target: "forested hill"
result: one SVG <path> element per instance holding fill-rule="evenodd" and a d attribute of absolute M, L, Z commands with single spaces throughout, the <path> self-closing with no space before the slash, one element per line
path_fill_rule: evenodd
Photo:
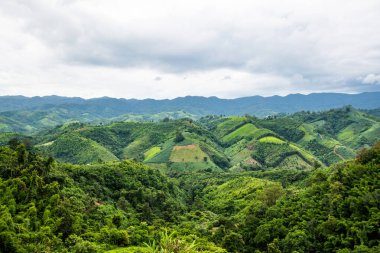
<path fill-rule="evenodd" d="M 170 178 L 156 170 L 132 161 L 115 162 L 89 165 L 74 165 L 57 163 L 51 158 L 42 157 L 26 150 L 24 145 L 0 147 L 0 252 L 96 252 L 123 253 L 191 253 L 202 252 L 206 253 L 299 252 L 379 252 L 380 184 L 380 142 L 370 149 L 363 150 L 354 161 L 338 164 L 329 168 L 320 168 L 310 172 L 290 174 L 285 170 L 267 174 L 257 173 L 233 173 L 207 172 L 182 175 L 176 178 Z M 281 181 L 287 176 L 290 181 Z"/>
<path fill-rule="evenodd" d="M 371 109 L 380 107 L 380 92 L 368 92 L 370 93 L 352 94 L 326 93 L 318 93 L 306 95 L 298 94 L 293 94 L 282 97 L 278 96 L 266 97 L 256 96 L 231 99 L 222 99 L 215 97 L 196 97 L 192 96 L 161 100 L 147 99 L 142 100 L 130 99 L 118 99 L 105 97 L 92 99 L 72 98 L 55 96 L 39 97 L 7 96 L 0 97 L 0 111 L 13 111 L 50 110 L 54 108 L 57 110 L 65 110 L 72 114 L 87 114 L 98 117 L 108 118 L 115 117 L 125 114 L 148 114 L 166 112 L 184 111 L 191 114 L 198 115 L 240 115 L 249 114 L 257 116 L 265 116 L 280 113 L 292 113 L 303 110 L 306 111 L 320 111 L 350 105 L 362 109 Z"/>
<path fill-rule="evenodd" d="M 301 112 L 289 115 L 261 118 L 247 115 L 243 116 L 206 116 L 194 121 L 188 118 L 173 120 L 167 118 L 157 122 L 128 122 L 122 121 L 106 124 L 68 123 L 41 131 L 28 137 L 15 133 L 0 133 L 0 144 L 5 144 L 17 141 L 23 141 L 40 153 L 51 156 L 59 161 L 80 164 L 97 163 L 132 159 L 164 171 L 176 173 L 183 171 L 241 171 L 264 170 L 272 168 L 279 168 L 298 169 L 307 171 L 319 166 L 327 166 L 334 163 L 354 158 L 357 151 L 362 148 L 370 146 L 378 140 L 380 135 L 380 119 L 351 107 L 346 107 L 320 112 Z"/>

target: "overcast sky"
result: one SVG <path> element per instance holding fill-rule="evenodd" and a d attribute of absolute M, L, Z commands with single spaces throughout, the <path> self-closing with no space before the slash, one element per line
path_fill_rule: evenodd
<path fill-rule="evenodd" d="M 55 95 L 90 97 L 108 96 L 130 98 L 170 98 L 189 95 L 216 96 L 226 98 L 256 95 L 285 95 L 290 93 L 339 92 L 353 93 L 380 90 L 380 0 L 286 0 L 244 0 L 225 1 L 221 0 L 142 0 L 136 1 L 114 0 L 0 0 L 0 95 Z"/>

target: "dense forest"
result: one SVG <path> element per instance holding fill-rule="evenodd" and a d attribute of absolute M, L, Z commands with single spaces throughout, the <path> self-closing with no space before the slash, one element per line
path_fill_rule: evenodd
<path fill-rule="evenodd" d="M 74 165 L 57 163 L 51 158 L 42 157 L 26 150 L 23 143 L 14 148 L 4 147 L 0 149 L 0 218 L 0 252 L 102 252 L 108 250 L 112 252 L 306 252 L 379 252 L 380 142 L 372 148 L 362 150 L 355 160 L 334 165 L 328 168 L 320 168 L 302 176 L 295 171 L 291 177 L 300 177 L 286 186 L 276 179 L 290 172 L 281 171 L 271 174 L 256 174 L 226 175 L 213 172 L 183 175 L 176 179 L 169 178 L 158 171 L 132 161 L 115 162 L 93 165 Z"/>
<path fill-rule="evenodd" d="M 322 112 L 304 112 L 260 118 L 252 116 L 206 116 L 197 120 L 186 118 L 177 120 L 166 118 L 157 122 L 115 122 L 108 124 L 91 124 L 83 122 L 68 123 L 29 135 L 11 132 L 0 134 L 0 241 L 0 252 L 169 252 L 369 252 L 380 252 L 380 122 L 375 113 L 359 111 L 351 106 Z"/>

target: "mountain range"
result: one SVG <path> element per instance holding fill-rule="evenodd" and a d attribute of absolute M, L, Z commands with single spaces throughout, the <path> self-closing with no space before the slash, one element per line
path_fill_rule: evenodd
<path fill-rule="evenodd" d="M 125 114 L 148 114 L 164 112 L 184 111 L 191 114 L 198 115 L 240 115 L 249 114 L 257 116 L 266 116 L 281 113 L 292 113 L 303 110 L 306 111 L 318 111 L 350 105 L 357 108 L 366 109 L 370 109 L 380 107 L 380 92 L 368 92 L 357 94 L 329 93 L 313 93 L 308 95 L 298 94 L 293 94 L 282 97 L 278 96 L 265 97 L 257 96 L 245 97 L 233 99 L 223 99 L 215 97 L 205 97 L 191 96 L 160 100 L 148 99 L 139 100 L 135 99 L 121 99 L 105 97 L 100 98 L 86 99 L 75 97 L 48 96 L 42 97 L 6 96 L 0 97 L 0 111 L 39 110 L 47 110 L 53 107 L 64 109 L 80 113 L 90 113 L 109 118 L 119 116 Z"/>
<path fill-rule="evenodd" d="M 56 96 L 35 97 L 7 96 L 0 97 L 0 132 L 17 132 L 29 134 L 69 122 L 77 121 L 91 123 L 106 123 L 118 121 L 157 121 L 166 118 L 176 119 L 185 118 L 198 119 L 203 116 L 208 115 L 241 116 L 247 114 L 259 117 L 265 117 L 271 115 L 288 114 L 300 111 L 321 111 L 350 105 L 356 108 L 367 110 L 369 114 L 376 113 L 376 108 L 380 108 L 380 91 L 370 93 L 353 94 L 321 93 L 305 95 L 297 94 L 285 96 L 262 97 L 258 96 L 230 99 L 222 99 L 215 97 L 183 97 L 172 99 L 159 100 L 149 99 L 140 100 L 132 99 L 119 99 L 106 97 L 90 99 L 62 97 Z"/>

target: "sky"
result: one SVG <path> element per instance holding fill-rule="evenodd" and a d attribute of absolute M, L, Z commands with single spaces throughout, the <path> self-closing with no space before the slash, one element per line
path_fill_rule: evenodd
<path fill-rule="evenodd" d="M 223 98 L 232 98 L 257 95 L 267 96 L 297 93 L 330 92 L 354 93 L 380 90 L 380 0 L 277 0 L 190 0 L 141 0 L 137 1 L 115 0 L 0 0 L 0 95 L 14 95 L 37 96 L 50 95 L 77 96 L 86 98 L 107 96 L 121 98 L 171 98 L 190 95 L 197 96 L 215 96 Z"/>

